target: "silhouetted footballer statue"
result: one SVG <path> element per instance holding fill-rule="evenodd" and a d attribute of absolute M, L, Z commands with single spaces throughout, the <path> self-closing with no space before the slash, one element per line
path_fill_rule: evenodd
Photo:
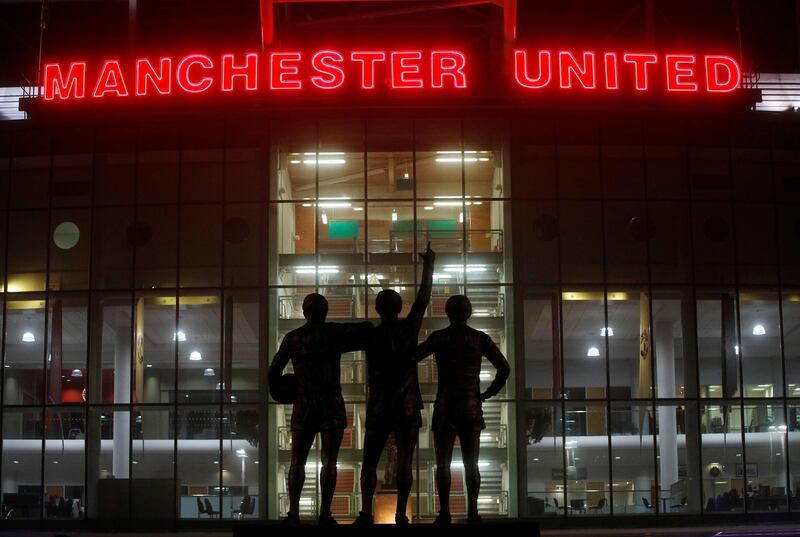
<path fill-rule="evenodd" d="M 510 373 L 510 366 L 502 353 L 487 334 L 466 325 L 472 311 L 471 303 L 465 295 L 454 295 L 447 300 L 445 308 L 451 326 L 434 332 L 416 350 L 416 362 L 434 353 L 439 375 L 437 395 L 435 400 L 432 427 L 436 457 L 436 482 L 440 505 L 440 511 L 434 523 L 441 524 L 450 524 L 449 497 L 451 480 L 450 467 L 455 437 L 459 437 L 465 474 L 468 499 L 468 522 L 481 522 L 476 508 L 480 484 L 480 475 L 478 467 L 480 432 L 485 426 L 482 409 L 482 402 L 497 394 L 502 388 Z M 485 392 L 480 392 L 480 374 L 482 357 L 486 357 L 497 370 L 496 376 Z"/>
<path fill-rule="evenodd" d="M 421 411 L 423 404 L 418 381 L 416 364 L 413 359 L 423 318 L 430 300 L 435 256 L 428 243 L 425 253 L 418 254 L 423 258 L 422 281 L 415 301 L 407 317 L 401 320 L 397 317 L 402 309 L 402 298 L 396 291 L 389 289 L 382 290 L 376 297 L 375 308 L 382 322 L 374 328 L 371 323 L 362 337 L 366 341 L 358 346 L 366 351 L 369 393 L 367 408 L 362 470 L 361 474 L 362 510 L 354 524 L 373 524 L 372 504 L 377 482 L 377 468 L 381 455 L 390 433 L 394 433 L 397 455 L 396 465 L 397 501 L 395 520 L 397 524 L 407 524 L 406 507 L 413 480 L 412 461 L 419 430 L 422 424 Z"/>
<path fill-rule="evenodd" d="M 305 465 L 309 452 L 318 431 L 322 439 L 321 501 L 319 525 L 336 524 L 330 509 L 337 477 L 336 464 L 339 450 L 347 423 L 345 407 L 340 384 L 340 362 L 342 353 L 354 350 L 351 346 L 355 333 L 363 333 L 365 323 L 325 323 L 328 310 L 327 300 L 320 294 L 312 293 L 304 298 L 303 313 L 307 321 L 304 325 L 286 334 L 269 368 L 269 383 L 273 398 L 282 403 L 294 403 L 291 421 L 292 439 L 292 452 L 288 480 L 290 507 L 285 523 L 299 524 L 299 502 L 305 477 Z M 284 369 L 291 359 L 295 375 L 281 375 Z M 297 387 L 290 385 L 293 380 Z"/>

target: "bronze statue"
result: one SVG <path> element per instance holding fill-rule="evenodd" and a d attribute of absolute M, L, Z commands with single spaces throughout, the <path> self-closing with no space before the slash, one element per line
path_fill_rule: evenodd
<path fill-rule="evenodd" d="M 292 450 L 288 481 L 290 507 L 285 523 L 299 524 L 299 502 L 305 477 L 305 466 L 310 449 L 318 432 L 322 438 L 321 502 L 319 525 L 336 524 L 330 510 L 337 476 L 336 463 L 347 420 L 340 382 L 340 362 L 342 353 L 354 350 L 350 344 L 367 323 L 325 323 L 328 310 L 328 302 L 321 294 L 313 293 L 304 298 L 303 313 L 307 322 L 302 326 L 286 334 L 270 366 L 268 376 L 271 391 L 278 402 L 294 402 L 291 422 Z M 293 376 L 281 374 L 291 359 L 294 371 Z"/>
<path fill-rule="evenodd" d="M 472 311 L 471 303 L 465 295 L 454 295 L 447 300 L 445 308 L 451 326 L 434 332 L 416 350 L 416 360 L 420 361 L 434 352 L 439 376 L 432 425 L 436 458 L 436 482 L 440 505 L 440 511 L 435 524 L 448 524 L 452 521 L 449 509 L 449 496 L 451 480 L 450 467 L 455 437 L 459 437 L 464 465 L 468 500 L 468 521 L 473 524 L 481 521 L 477 508 L 477 502 L 480 485 L 480 475 L 478 467 L 480 432 L 485 426 L 482 409 L 482 402 L 496 395 L 502 388 L 510 373 L 510 366 L 500 350 L 487 334 L 466 325 Z M 482 357 L 486 357 L 497 370 L 495 378 L 485 392 L 480 392 L 480 374 Z"/>
<path fill-rule="evenodd" d="M 365 341 L 358 346 L 366 350 L 369 393 L 367 408 L 362 470 L 361 475 L 362 509 L 354 524 L 364 525 L 373 524 L 372 503 L 377 484 L 377 466 L 389 435 L 393 433 L 396 446 L 396 465 L 397 503 L 395 519 L 397 524 L 407 524 L 406 507 L 413 481 L 412 462 L 419 429 L 422 423 L 421 414 L 423 404 L 419 386 L 414 355 L 422 322 L 431 294 L 435 254 L 428 243 L 425 253 L 418 254 L 423 258 L 422 281 L 415 301 L 407 317 L 401 321 L 398 317 L 402 309 L 402 299 L 396 291 L 390 289 L 382 290 L 376 297 L 375 309 L 381 318 L 381 323 L 374 328 L 371 324 L 362 337 Z"/>

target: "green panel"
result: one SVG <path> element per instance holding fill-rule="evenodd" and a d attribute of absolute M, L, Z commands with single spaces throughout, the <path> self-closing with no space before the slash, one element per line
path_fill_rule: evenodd
<path fill-rule="evenodd" d="M 435 238 L 439 239 L 446 238 L 457 238 L 458 234 L 457 230 L 458 224 L 456 220 L 448 219 L 441 219 L 437 220 L 429 220 L 425 223 L 429 238 Z"/>
<path fill-rule="evenodd" d="M 413 220 L 399 220 L 392 223 L 392 233 L 395 238 L 411 238 L 413 235 Z M 422 225 L 422 221 L 417 221 L 417 231 L 419 236 L 421 236 Z"/>
<path fill-rule="evenodd" d="M 331 221 L 328 225 L 328 239 L 357 239 L 359 234 L 359 221 Z"/>

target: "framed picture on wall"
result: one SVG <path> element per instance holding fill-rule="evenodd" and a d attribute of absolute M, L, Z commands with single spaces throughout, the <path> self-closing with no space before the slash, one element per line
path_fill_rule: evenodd
<path fill-rule="evenodd" d="M 748 463 L 745 465 L 741 463 L 736 463 L 735 473 L 737 478 L 746 477 L 758 477 L 758 468 L 757 463 Z"/>

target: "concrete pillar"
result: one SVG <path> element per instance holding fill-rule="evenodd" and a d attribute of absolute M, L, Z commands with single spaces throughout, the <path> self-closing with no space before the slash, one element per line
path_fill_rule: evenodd
<path fill-rule="evenodd" d="M 663 496 L 670 496 L 670 486 L 678 480 L 678 457 L 676 411 L 675 407 L 669 406 L 658 407 L 659 441 L 659 470 L 660 488 Z M 657 394 L 663 398 L 671 398 L 676 396 L 675 369 L 675 352 L 673 334 L 674 324 L 670 321 L 663 321 L 655 324 L 655 346 L 657 366 Z"/>
<path fill-rule="evenodd" d="M 116 335 L 114 351 L 114 403 L 126 403 L 130 402 L 131 376 L 131 334 L 125 330 L 120 330 Z M 115 478 L 128 478 L 129 472 L 130 440 L 130 412 L 126 411 L 114 412 L 113 428 L 112 471 Z"/>

